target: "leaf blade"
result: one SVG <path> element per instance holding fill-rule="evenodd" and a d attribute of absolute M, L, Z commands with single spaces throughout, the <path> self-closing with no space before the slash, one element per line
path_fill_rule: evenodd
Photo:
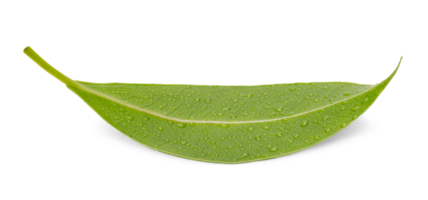
<path fill-rule="evenodd" d="M 66 80 L 67 87 L 79 96 L 104 119 L 113 126 L 128 136 L 150 148 L 173 155 L 194 160 L 221 163 L 238 163 L 249 162 L 273 158 L 290 154 L 310 147 L 330 137 L 345 127 L 363 113 L 376 99 L 393 77 L 398 68 L 384 81 L 374 86 L 349 83 L 309 83 L 283 84 L 256 86 L 200 86 L 176 85 L 122 84 L 118 83 L 100 84 Z M 60 79 L 67 76 L 54 76 Z M 246 112 L 247 115 L 237 116 Z M 48 66 L 43 69 L 51 70 Z M 267 110 L 276 115 L 272 116 Z M 327 97 L 324 96 L 329 89 Z"/>

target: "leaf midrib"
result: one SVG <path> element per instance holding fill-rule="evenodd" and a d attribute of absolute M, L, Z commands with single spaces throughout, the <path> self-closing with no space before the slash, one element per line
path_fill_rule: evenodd
<path fill-rule="evenodd" d="M 223 121 L 201 120 L 195 120 L 181 119 L 160 114 L 156 112 L 143 108 L 138 107 L 113 97 L 97 91 L 89 88 L 77 82 L 75 82 L 79 85 L 67 86 L 70 87 L 74 87 L 103 98 L 134 110 L 146 113 L 164 119 L 181 123 L 187 123 L 210 124 L 238 124 L 257 123 L 261 123 L 275 121 L 284 120 L 295 117 L 303 115 L 323 109 L 343 102 L 357 97 L 366 93 L 374 89 L 379 84 L 373 85 L 373 87 L 357 95 L 338 101 L 334 103 L 330 104 L 314 109 L 303 112 L 293 115 L 279 118 L 271 119 L 258 120 L 244 121 Z"/>

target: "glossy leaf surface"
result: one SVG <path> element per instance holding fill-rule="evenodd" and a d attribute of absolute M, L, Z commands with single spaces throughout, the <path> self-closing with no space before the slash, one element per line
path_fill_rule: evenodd
<path fill-rule="evenodd" d="M 312 146 L 333 135 L 348 125 L 365 111 L 373 103 L 395 74 L 398 68 L 384 81 L 376 85 L 366 85 L 338 82 L 281 84 L 254 86 L 209 86 L 187 85 L 133 84 L 109 83 L 103 84 L 74 81 L 65 76 L 53 68 L 36 54 L 31 48 L 28 47 L 23 51 L 43 68 L 63 82 L 110 124 L 133 139 L 153 149 L 170 154 L 194 160 L 224 163 L 240 163 L 267 159 L 286 155 Z"/>

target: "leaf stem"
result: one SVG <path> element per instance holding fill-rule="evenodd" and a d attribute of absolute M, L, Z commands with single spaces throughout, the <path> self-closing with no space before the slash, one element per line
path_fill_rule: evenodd
<path fill-rule="evenodd" d="M 81 87 L 81 85 L 74 81 L 57 70 L 48 63 L 35 52 L 32 48 L 28 46 L 24 49 L 24 53 L 29 57 L 41 67 L 49 73 L 68 86 Z"/>

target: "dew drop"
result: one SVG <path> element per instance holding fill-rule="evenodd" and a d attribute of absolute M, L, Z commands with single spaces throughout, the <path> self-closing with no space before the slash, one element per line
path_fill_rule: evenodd
<path fill-rule="evenodd" d="M 272 108 L 277 112 L 281 112 L 283 110 L 282 107 L 278 107 L 280 108 Z"/>
<path fill-rule="evenodd" d="M 304 120 L 301 125 L 301 127 L 304 127 L 308 125 L 309 121 L 305 120 Z"/>

